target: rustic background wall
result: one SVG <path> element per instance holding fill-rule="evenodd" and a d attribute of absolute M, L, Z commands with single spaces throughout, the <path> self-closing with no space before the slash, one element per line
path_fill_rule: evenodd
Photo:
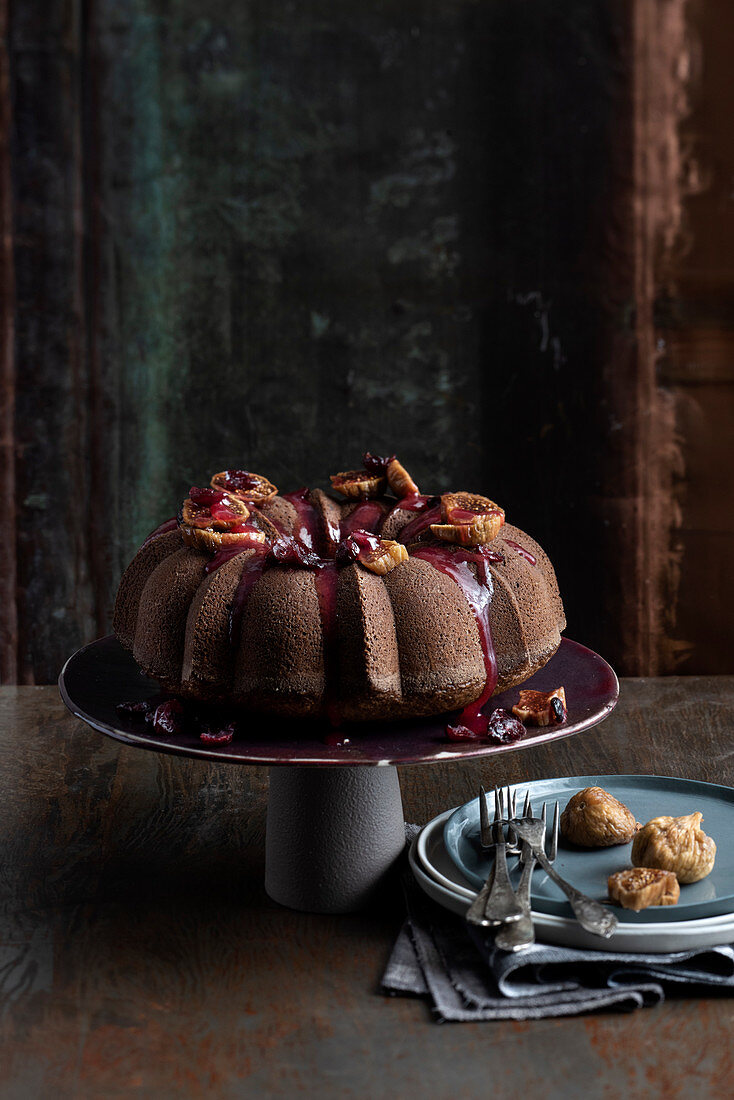
<path fill-rule="evenodd" d="M 0 663 L 5 682 L 51 682 L 69 651 L 107 630 L 117 579 L 137 544 L 206 473 L 235 463 L 263 472 L 284 489 L 319 483 L 367 449 L 397 450 L 424 489 L 471 488 L 489 493 L 544 543 L 556 563 L 573 636 L 602 651 L 622 673 L 733 671 L 732 511 L 734 421 L 732 147 L 728 77 L 734 18 L 726 5 L 692 0 L 521 0 L 385 0 L 365 7 L 346 0 L 211 0 L 204 8 L 191 0 L 3 0 L 0 68 L 2 285 L 0 496 L 6 541 L 0 588 Z"/>

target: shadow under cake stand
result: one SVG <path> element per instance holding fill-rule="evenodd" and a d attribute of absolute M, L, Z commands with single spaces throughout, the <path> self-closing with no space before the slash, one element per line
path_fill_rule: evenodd
<path fill-rule="evenodd" d="M 563 725 L 529 730 L 525 739 L 507 746 L 481 742 L 450 742 L 446 735 L 447 716 L 344 726 L 343 734 L 350 742 L 341 746 L 327 743 L 329 731 L 323 723 L 278 719 L 254 713 L 237 714 L 243 734 L 228 745 L 203 744 L 195 733 L 165 737 L 152 733 L 150 725 L 116 711 L 117 703 L 160 697 L 160 686 L 142 675 L 132 656 L 110 635 L 83 647 L 69 658 L 58 680 L 62 699 L 72 713 L 98 731 L 133 747 L 233 764 L 265 765 L 270 768 L 266 837 L 266 890 L 273 900 L 295 909 L 317 912 L 347 912 L 363 907 L 405 846 L 404 822 L 397 766 L 484 757 L 529 748 L 578 733 L 601 722 L 618 702 L 619 686 L 615 672 L 597 653 L 565 637 L 555 656 L 522 686 L 546 691 L 565 686 L 569 718 Z M 485 709 L 510 708 L 517 699 L 518 688 L 492 698 Z"/>

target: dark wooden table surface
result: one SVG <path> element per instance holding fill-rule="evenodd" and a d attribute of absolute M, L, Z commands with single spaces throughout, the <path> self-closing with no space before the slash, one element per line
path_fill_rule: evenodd
<path fill-rule="evenodd" d="M 294 913 L 271 902 L 262 888 L 267 770 L 199 763 L 126 748 L 92 731 L 66 713 L 53 686 L 0 689 L 0 1097 L 38 1097 L 218 1096 L 464 1097 L 730 1097 L 734 1086 L 734 999 L 681 999 L 638 1013 L 521 1023 L 437 1025 L 422 1001 L 380 996 L 378 982 L 402 916 L 399 892 L 387 892 L 379 905 L 362 914 L 336 917 Z M 555 775 L 652 772 L 734 784 L 734 677 L 623 680 L 619 707 L 601 727 L 554 745 L 483 761 L 412 767 L 400 771 L 407 818 L 420 822 L 473 796 L 478 780 L 495 782 Z"/>

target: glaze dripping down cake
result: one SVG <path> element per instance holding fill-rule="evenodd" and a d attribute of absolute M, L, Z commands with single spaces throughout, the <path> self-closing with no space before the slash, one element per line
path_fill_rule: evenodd
<path fill-rule="evenodd" d="M 236 469 L 216 474 L 207 488 L 192 488 L 176 519 L 165 522 L 145 540 L 122 577 L 114 613 L 114 631 L 145 673 L 177 696 L 292 717 L 328 716 L 333 720 L 357 721 L 438 714 L 463 707 L 466 724 L 481 722 L 480 708 L 494 694 L 520 684 L 545 664 L 557 649 L 566 622 L 553 568 L 542 548 L 524 532 L 505 522 L 504 510 L 485 497 L 463 492 L 434 497 L 423 495 L 397 459 L 364 455 L 364 469 L 333 475 L 331 494 L 318 489 L 280 494 L 266 478 Z"/>

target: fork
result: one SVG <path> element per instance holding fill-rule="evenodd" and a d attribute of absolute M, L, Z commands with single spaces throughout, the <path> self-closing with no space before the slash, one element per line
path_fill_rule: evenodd
<path fill-rule="evenodd" d="M 617 928 L 618 920 L 611 912 L 595 900 L 583 894 L 560 876 L 550 862 L 544 851 L 545 826 L 541 819 L 522 818 L 513 820 L 513 828 L 518 837 L 529 844 L 538 862 L 550 877 L 566 895 L 576 918 L 584 929 L 593 934 L 608 938 Z"/>
<path fill-rule="evenodd" d="M 480 839 L 483 847 L 495 847 L 495 860 L 487 880 L 465 914 L 467 922 L 485 927 L 520 921 L 524 912 L 518 903 L 510 880 L 506 858 L 506 843 L 504 837 L 503 800 L 499 789 L 495 787 L 495 812 L 494 823 L 490 825 L 484 786 L 480 786 L 479 802 L 480 818 Z M 512 810 L 508 808 L 508 817 L 512 816 Z"/>
<path fill-rule="evenodd" d="M 530 906 L 530 890 L 533 871 L 536 863 L 536 857 L 531 846 L 527 841 L 523 841 L 522 846 L 521 859 L 523 866 L 521 877 L 516 892 L 517 899 L 523 911 L 523 915 L 520 920 L 506 925 L 499 930 L 495 938 L 495 946 L 506 951 L 517 951 L 531 945 L 536 941 Z M 556 860 L 559 830 L 559 805 L 556 801 L 554 808 L 550 848 L 547 854 L 550 862 Z M 533 818 L 529 792 L 527 792 L 522 813 L 523 818 Z M 545 849 L 545 839 L 547 804 L 543 803 L 541 815 Z"/>

